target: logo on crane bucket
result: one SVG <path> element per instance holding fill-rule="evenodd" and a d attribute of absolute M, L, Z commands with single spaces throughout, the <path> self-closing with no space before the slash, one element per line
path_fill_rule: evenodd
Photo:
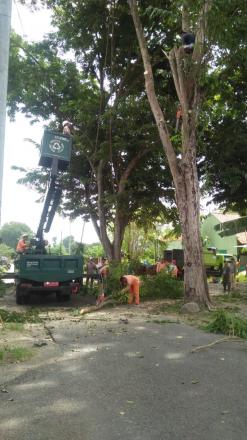
<path fill-rule="evenodd" d="M 49 146 L 50 150 L 54 153 L 58 153 L 58 154 L 62 153 L 62 152 L 64 149 L 64 144 L 58 139 L 54 139 L 50 141 Z"/>

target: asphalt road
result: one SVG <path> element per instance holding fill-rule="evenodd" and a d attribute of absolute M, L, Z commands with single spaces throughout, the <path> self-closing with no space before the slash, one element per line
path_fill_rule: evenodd
<path fill-rule="evenodd" d="M 16 377 L 5 381 L 1 387 L 9 392 L 0 392 L 0 440 L 7 440 L 144 440 L 245 440 L 247 435 L 247 405 L 246 395 L 247 373 L 247 344 L 243 342 L 224 343 L 197 353 L 190 353 L 193 347 L 206 344 L 216 339 L 217 335 L 211 335 L 182 324 L 172 323 L 159 324 L 145 319 L 137 319 L 129 313 L 127 324 L 119 320 L 119 315 L 115 319 L 104 321 L 88 319 L 80 322 L 56 321 L 49 323 L 49 330 L 52 334 L 54 351 L 52 356 L 46 356 L 48 347 L 39 347 L 42 362 L 33 361 L 28 364 L 22 364 Z"/>

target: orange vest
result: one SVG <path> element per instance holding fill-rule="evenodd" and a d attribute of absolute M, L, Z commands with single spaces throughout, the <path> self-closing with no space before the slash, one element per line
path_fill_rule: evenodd
<path fill-rule="evenodd" d="M 126 278 L 130 293 L 138 294 L 139 292 L 140 282 L 139 278 L 133 275 L 124 275 L 124 278 Z"/>
<path fill-rule="evenodd" d="M 27 244 L 24 239 L 20 239 L 17 245 L 16 250 L 18 252 L 24 252 L 27 248 L 28 247 Z"/>
<path fill-rule="evenodd" d="M 167 265 L 167 263 L 165 262 L 161 263 L 163 262 L 158 262 L 156 266 L 156 273 L 160 273 L 159 272 L 166 269 Z"/>

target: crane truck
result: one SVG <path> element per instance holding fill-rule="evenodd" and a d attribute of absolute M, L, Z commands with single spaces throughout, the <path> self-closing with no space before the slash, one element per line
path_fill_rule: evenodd
<path fill-rule="evenodd" d="M 45 129 L 41 144 L 41 153 L 39 165 L 50 169 L 49 178 L 49 184 L 39 224 L 35 238 L 31 240 L 29 249 L 24 253 L 19 253 L 16 258 L 15 263 L 15 270 L 14 274 L 16 290 L 16 304 L 24 304 L 28 302 L 31 295 L 37 294 L 46 295 L 55 292 L 58 300 L 69 300 L 72 293 L 78 293 L 82 282 L 83 257 L 75 255 L 52 255 L 47 253 L 46 248 L 46 242 L 43 234 L 49 232 L 54 216 L 62 196 L 62 192 L 61 177 L 63 172 L 67 170 L 71 158 L 72 137 L 58 132 Z"/>

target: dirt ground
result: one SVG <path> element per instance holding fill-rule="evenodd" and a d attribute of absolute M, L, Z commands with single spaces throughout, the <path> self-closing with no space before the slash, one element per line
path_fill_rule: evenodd
<path fill-rule="evenodd" d="M 14 326 L 10 326 L 0 321 L 0 347 L 13 346 L 19 346 L 28 348 L 33 350 L 34 356 L 39 357 L 39 348 L 46 346 L 48 356 L 52 350 L 53 335 L 51 331 L 52 323 L 57 321 L 74 322 L 85 320 L 89 323 L 97 321 L 126 322 L 130 319 L 163 322 L 181 322 L 198 326 L 211 320 L 210 312 L 205 310 L 195 315 L 181 315 L 179 311 L 182 303 L 182 300 L 165 300 L 146 301 L 137 306 L 122 305 L 104 309 L 84 315 L 80 315 L 80 310 L 86 305 L 91 305 L 95 303 L 95 298 L 89 295 L 77 295 L 72 297 L 70 302 L 62 303 L 57 302 L 55 296 L 39 297 L 33 297 L 29 305 L 22 306 L 16 305 L 15 300 L 14 287 L 9 287 L 5 295 L 0 298 L 0 308 L 12 312 L 16 311 L 23 312 L 34 310 L 38 311 L 38 316 L 41 322 L 27 323 L 17 328 Z M 247 318 L 247 285 L 237 285 L 235 291 L 230 294 L 223 294 L 221 284 L 210 284 L 210 291 L 213 309 L 224 309 L 237 314 L 243 318 Z"/>

